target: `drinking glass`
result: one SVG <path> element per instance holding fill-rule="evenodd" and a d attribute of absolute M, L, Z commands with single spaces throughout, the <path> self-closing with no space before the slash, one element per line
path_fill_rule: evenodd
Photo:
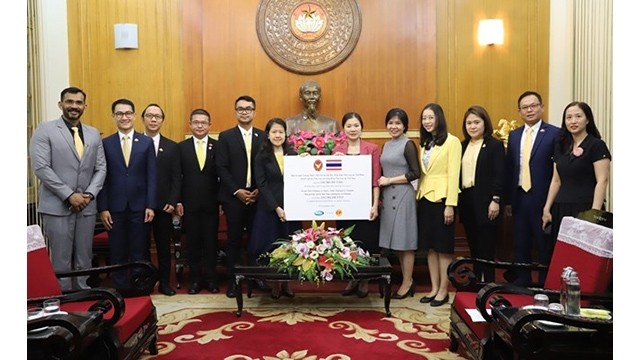
<path fill-rule="evenodd" d="M 42 316 L 43 314 L 43 308 L 41 307 L 33 307 L 27 309 L 27 320 L 33 320 L 38 318 Z"/>
<path fill-rule="evenodd" d="M 549 304 L 549 299 L 547 295 L 543 294 L 536 294 L 534 297 L 534 306 L 538 306 L 546 308 L 548 308 Z"/>
<path fill-rule="evenodd" d="M 56 313 L 60 311 L 60 300 L 58 299 L 48 299 L 43 302 L 44 314 L 48 315 Z"/>

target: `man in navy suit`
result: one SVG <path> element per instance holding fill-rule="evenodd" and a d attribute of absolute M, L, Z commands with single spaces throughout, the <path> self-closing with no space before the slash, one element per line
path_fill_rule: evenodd
<path fill-rule="evenodd" d="M 163 294 L 169 296 L 175 295 L 176 291 L 170 286 L 171 260 L 171 235 L 173 230 L 172 217 L 177 215 L 175 210 L 180 197 L 181 179 L 180 159 L 178 146 L 176 142 L 163 136 L 160 131 L 165 119 L 164 111 L 158 104 L 150 104 L 142 111 L 142 119 L 145 129 L 144 134 L 153 140 L 157 163 L 157 202 L 152 225 L 153 236 L 156 246 L 159 274 L 159 291 Z"/>
<path fill-rule="evenodd" d="M 233 278 L 233 270 L 239 260 L 240 244 L 244 229 L 251 229 L 255 211 L 258 194 L 254 174 L 251 170 L 260 146 L 264 140 L 265 132 L 252 126 L 255 113 L 256 102 L 251 96 L 240 96 L 235 103 L 235 110 L 238 123 L 237 125 L 220 133 L 216 160 L 217 168 L 221 183 L 220 198 L 227 220 L 228 229 L 226 249 L 227 253 L 227 269 L 229 277 L 229 286 L 225 295 L 231 298 L 236 297 L 236 284 Z M 270 291 L 263 282 L 258 282 L 258 288 L 264 291 Z"/>
<path fill-rule="evenodd" d="M 506 160 L 507 178 L 505 209 L 508 216 L 513 216 L 514 232 L 514 244 L 515 262 L 532 263 L 532 246 L 536 247 L 539 264 L 549 264 L 554 242 L 543 232 L 542 223 L 542 210 L 546 200 L 553 171 L 553 156 L 555 141 L 559 131 L 558 127 L 545 123 L 542 119 L 544 108 L 541 96 L 533 91 L 526 91 L 518 98 L 518 108 L 525 125 L 513 130 L 509 135 Z M 529 285 L 531 281 L 530 272 L 520 272 L 515 282 L 519 285 Z M 546 272 L 540 274 L 539 282 L 545 282 Z M 526 150 L 527 145 L 530 150 Z"/>
<path fill-rule="evenodd" d="M 102 140 L 107 164 L 107 175 L 103 188 L 98 197 L 98 208 L 101 220 L 108 232 L 111 264 L 117 264 L 138 261 L 149 261 L 149 243 L 150 233 L 149 224 L 153 221 L 156 205 L 157 169 L 155 151 L 152 139 L 134 131 L 135 107 L 132 101 L 127 99 L 118 99 L 112 103 L 112 115 L 118 131 Z M 119 272 L 112 275 L 113 284 L 116 288 L 125 289 L 129 287 L 126 274 Z"/>
<path fill-rule="evenodd" d="M 187 242 L 190 286 L 188 294 L 197 294 L 204 288 L 213 293 L 219 293 L 218 281 L 216 272 L 217 258 L 219 206 L 218 200 L 219 182 L 216 166 L 217 141 L 208 136 L 211 126 L 211 115 L 204 109 L 194 109 L 190 115 L 189 125 L 193 136 L 179 143 L 179 148 L 182 176 L 181 202 L 178 206 L 178 215 L 184 215 Z"/>

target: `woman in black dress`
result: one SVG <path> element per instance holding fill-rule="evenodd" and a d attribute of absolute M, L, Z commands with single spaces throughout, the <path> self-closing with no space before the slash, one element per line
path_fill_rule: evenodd
<path fill-rule="evenodd" d="M 294 231 L 303 228 L 300 221 L 287 221 L 284 207 L 284 181 L 283 176 L 285 155 L 296 155 L 286 140 L 286 123 L 281 118 L 273 118 L 267 123 L 265 130 L 267 137 L 255 161 L 254 172 L 259 194 L 256 213 L 247 252 L 254 258 L 258 259 L 260 255 L 272 250 L 274 241 L 288 238 Z M 288 297 L 294 297 L 293 292 L 289 289 L 288 282 L 284 282 L 281 287 L 276 286 L 272 287 L 272 297 L 277 298 L 282 294 Z"/>
<path fill-rule="evenodd" d="M 609 183 L 611 155 L 596 126 L 591 108 L 587 103 L 575 101 L 566 106 L 563 113 L 563 121 L 554 153 L 554 172 L 542 216 L 543 228 L 551 222 L 551 240 L 556 241 L 562 217 L 567 216 L 576 217 L 580 212 L 591 209 L 604 210 L 606 189 Z"/>

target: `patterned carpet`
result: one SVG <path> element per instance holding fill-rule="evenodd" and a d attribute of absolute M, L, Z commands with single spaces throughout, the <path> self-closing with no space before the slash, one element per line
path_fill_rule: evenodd
<path fill-rule="evenodd" d="M 159 318 L 159 356 L 144 355 L 142 359 L 160 359 L 282 360 L 289 359 L 303 360 L 400 359 L 463 359 L 456 354 L 449 352 L 449 305 L 433 308 L 418 302 L 422 294 L 402 300 L 391 300 L 392 317 L 385 317 L 383 300 L 371 292 L 367 298 L 343 297 L 338 293 L 297 293 L 295 298 L 274 300 L 268 295 L 259 293 L 249 299 L 244 297 L 244 310 L 241 317 L 236 317 L 236 302 L 222 294 L 178 295 L 171 297 L 153 295 Z"/>

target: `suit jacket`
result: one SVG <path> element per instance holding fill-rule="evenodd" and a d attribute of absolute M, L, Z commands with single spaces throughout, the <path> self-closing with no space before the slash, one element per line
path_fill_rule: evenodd
<path fill-rule="evenodd" d="M 235 126 L 220 133 L 218 145 L 218 153 L 216 157 L 217 170 L 220 178 L 220 201 L 225 202 L 231 201 L 236 198 L 234 194 L 237 190 L 246 188 L 247 167 L 246 150 L 242 134 L 237 126 Z M 256 188 L 255 173 L 255 159 L 264 141 L 265 132 L 253 126 L 252 131 L 252 138 L 251 161 L 252 168 L 251 175 L 251 187 Z"/>
<path fill-rule="evenodd" d="M 105 180 L 107 167 L 102 143 L 98 129 L 81 123 L 84 143 L 84 153 L 82 159 L 80 159 L 74 145 L 73 137 L 63 119 L 44 122 L 38 126 L 31 139 L 29 150 L 32 168 L 40 181 L 38 211 L 45 214 L 63 216 L 72 214 L 65 201 L 73 192 L 88 192 L 97 197 L 101 190 Z M 86 215 L 95 215 L 97 210 L 95 201 L 91 201 L 82 213 Z"/>
<path fill-rule="evenodd" d="M 360 140 L 360 155 L 371 155 L 372 167 L 372 187 L 378 187 L 378 181 L 381 175 L 380 158 L 380 153 L 379 148 L 376 144 Z M 348 144 L 346 141 L 336 146 L 333 150 L 332 153 L 340 152 L 346 154 L 348 150 Z"/>
<path fill-rule="evenodd" d="M 197 212 L 202 211 L 213 212 L 217 212 L 218 204 L 219 180 L 216 165 L 216 158 L 218 150 L 218 142 L 212 138 L 208 136 L 207 143 L 205 165 L 201 171 L 197 157 L 193 138 L 189 138 L 179 143 L 180 162 L 182 174 L 182 185 L 181 200 L 186 212 Z"/>
<path fill-rule="evenodd" d="M 474 179 L 474 196 L 473 201 L 474 207 L 471 209 L 460 210 L 461 221 L 465 222 L 465 215 L 474 216 L 476 220 L 480 223 L 488 221 L 488 206 L 494 196 L 503 197 L 504 180 L 505 172 L 504 168 L 505 164 L 505 150 L 503 144 L 499 141 L 491 136 L 486 136 L 480 149 L 477 158 Z M 465 139 L 462 143 L 462 155 L 464 154 L 470 141 Z M 462 188 L 461 176 L 459 186 Z M 459 203 L 461 209 L 465 204 Z"/>
<path fill-rule="evenodd" d="M 107 175 L 103 189 L 98 197 L 98 211 L 122 212 L 126 210 L 128 205 L 131 211 L 143 211 L 147 208 L 156 210 L 157 182 L 157 166 L 154 146 L 152 139 L 140 133 L 133 131 L 132 136 L 130 158 L 128 168 L 125 163 L 118 131 L 102 140 L 107 162 Z"/>
<path fill-rule="evenodd" d="M 543 121 L 537 134 L 532 148 L 530 160 L 530 170 L 532 187 L 530 191 L 536 203 L 541 209 L 544 205 L 553 173 L 553 154 L 555 141 L 559 133 L 559 128 Z M 506 177 L 507 181 L 505 194 L 506 196 L 505 203 L 512 205 L 515 210 L 518 206 L 516 194 L 519 187 L 521 148 L 520 145 L 525 126 L 521 126 L 510 133 L 509 135 L 506 158 Z"/>
<path fill-rule="evenodd" d="M 180 154 L 178 144 L 172 140 L 160 135 L 158 151 L 156 155 L 157 165 L 157 177 L 158 181 L 157 190 L 157 204 L 156 209 L 161 212 L 166 204 L 170 204 L 175 207 L 180 199 L 181 184 L 182 178 L 180 163 Z"/>
<path fill-rule="evenodd" d="M 419 156 L 421 174 L 416 196 L 418 200 L 423 197 L 432 202 L 436 202 L 446 197 L 445 205 L 450 206 L 457 206 L 458 201 L 460 168 L 461 168 L 461 144 L 458 138 L 451 134 L 448 134 L 447 138 L 443 144 L 439 146 L 434 146 L 431 152 L 428 164 L 426 169 L 422 160 L 425 150 L 421 145 Z"/>
<path fill-rule="evenodd" d="M 260 195 L 258 198 L 257 205 L 259 209 L 273 211 L 279 206 L 284 208 L 284 179 L 274 153 L 260 152 L 256 157 L 256 165 L 254 165 L 256 185 L 259 190 Z M 296 155 L 296 152 L 292 151 L 284 155 Z"/>

